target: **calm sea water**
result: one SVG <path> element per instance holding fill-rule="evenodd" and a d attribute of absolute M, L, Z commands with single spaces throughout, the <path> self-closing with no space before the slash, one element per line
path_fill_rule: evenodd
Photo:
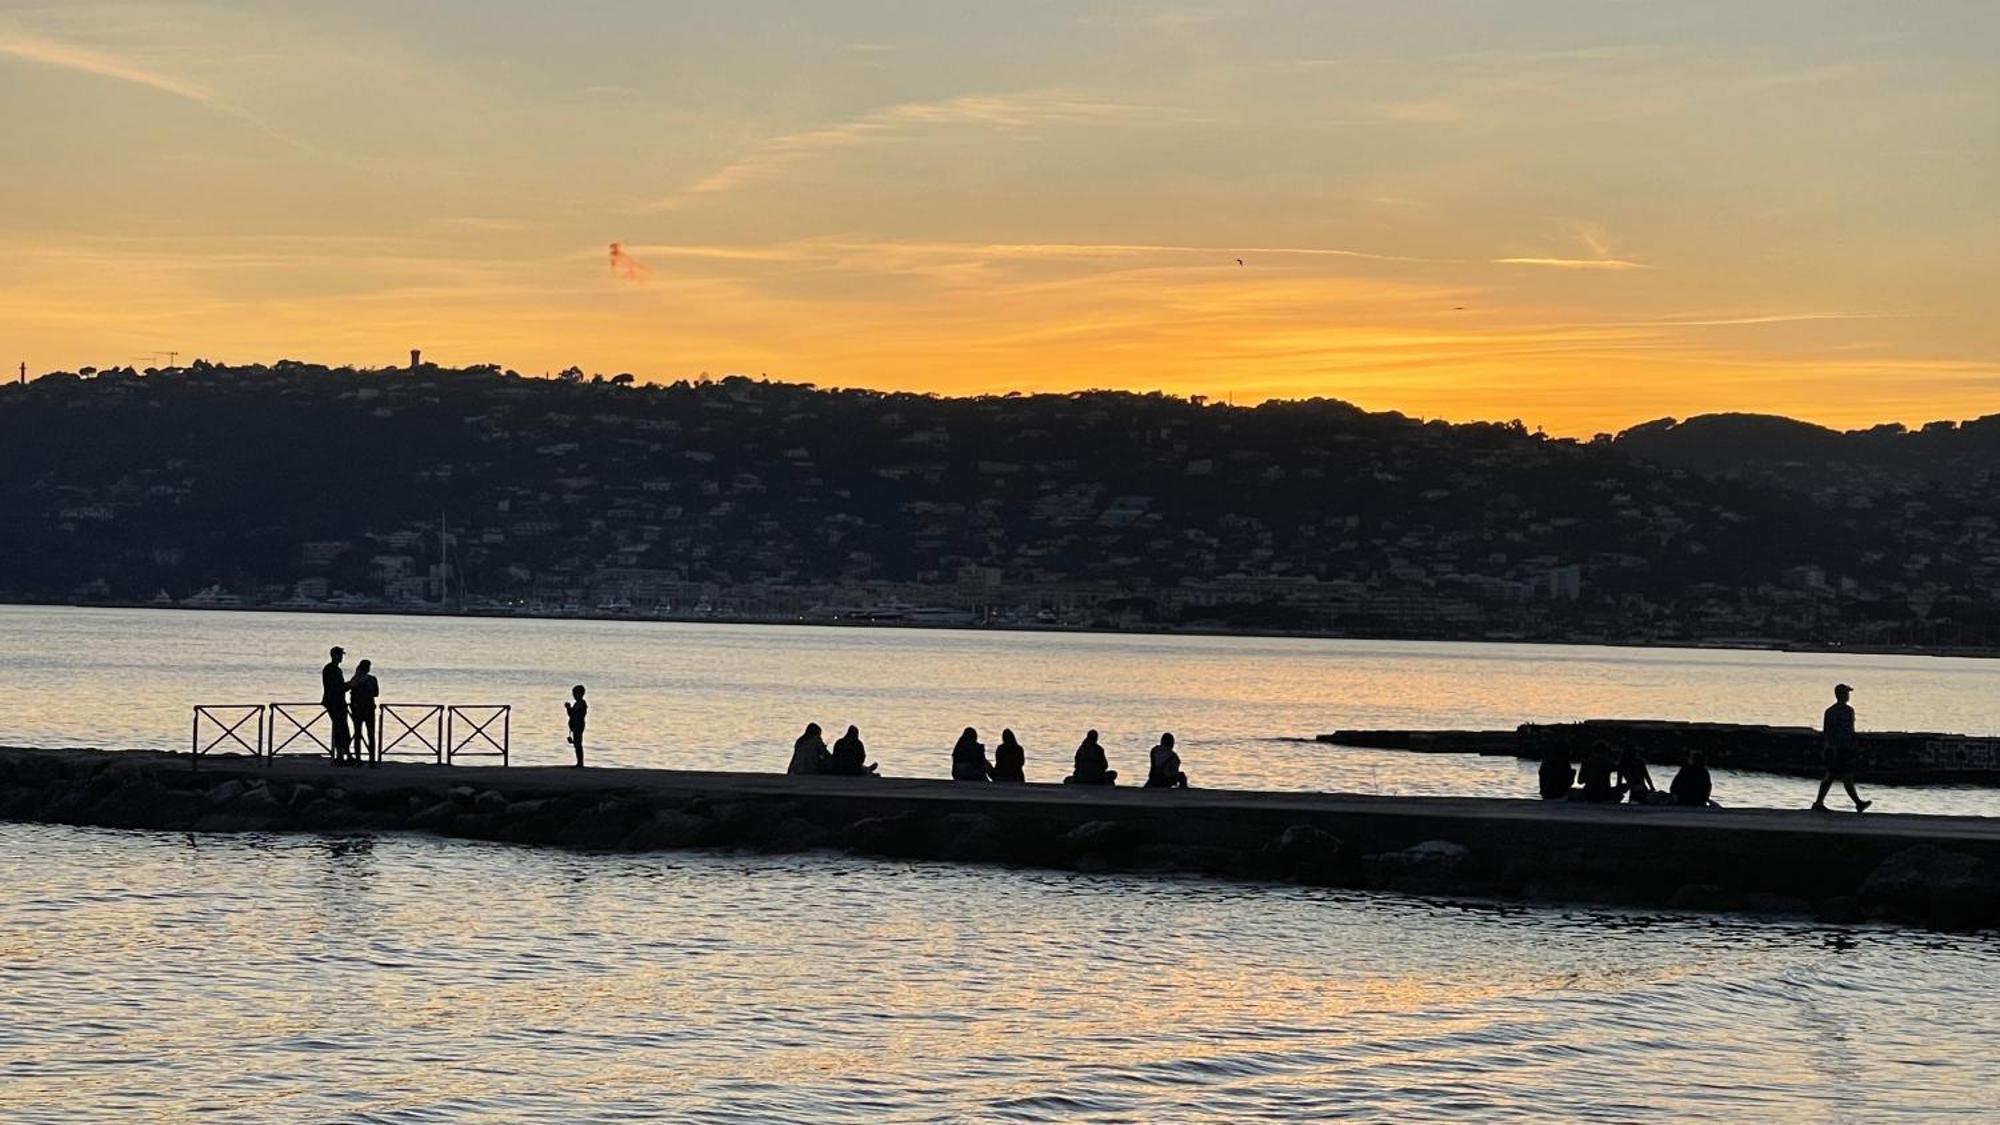
<path fill-rule="evenodd" d="M 0 824 L 10 875 L 0 883 L 0 1116 L 9 1120 L 452 1121 L 1116 1120 L 1529 1119 L 1871 1120 L 1910 1112 L 1971 1121 L 2000 1108 L 2000 940 L 1756 921 L 1445 904 L 1294 888 L 802 857 L 590 856 L 423 838 L 200 837 Z"/>
<path fill-rule="evenodd" d="M 1411 794 L 1531 794 L 1533 765 L 1508 758 L 1414 755 L 1334 748 L 1297 740 L 1340 727 L 1511 727 L 1523 721 L 1637 717 L 1815 725 L 1836 680 L 1852 683 L 1863 728 L 2000 733 L 2000 663 L 1970 659 L 1505 645 L 199 612 L 0 608 L 0 744 L 185 748 L 192 704 L 315 700 L 327 646 L 343 644 L 350 662 L 371 658 L 388 702 L 511 703 L 517 761 L 555 764 L 568 760 L 562 704 L 573 682 L 589 686 L 591 759 L 602 764 L 780 771 L 803 724 L 817 720 L 832 737 L 856 723 L 887 774 L 946 777 L 950 747 L 963 726 L 976 726 L 990 746 L 1010 726 L 1029 750 L 1029 780 L 1060 780 L 1084 729 L 1099 728 L 1115 766 L 1136 773 L 1160 731 L 1174 731 L 1191 778 L 1202 786 Z M 1932 788 L 1877 791 L 1881 810 L 1988 815 L 2000 809 L 2000 790 Z M 1811 799 L 1813 783 L 1751 775 L 1720 775 L 1716 796 L 1728 805 L 1800 806 Z"/>
<path fill-rule="evenodd" d="M 2000 940 L 1776 921 L 1440 902 L 1289 887 L 888 862 L 834 856 L 586 855 L 415 837 L 203 836 L 0 824 L 0 1118 L 15 1120 L 445 1121 L 1092 1120 L 1533 1119 L 1866 1120 L 1907 1113 L 1973 1121 L 2000 1111 Z M 560 762 L 563 689 L 587 681 L 600 762 L 777 769 L 800 723 L 861 724 L 888 772 L 938 775 L 958 727 L 1013 725 L 1029 746 L 1031 777 L 1059 776 L 1078 731 L 1094 724 L 1128 767 L 1162 728 L 1179 733 L 1188 765 L 1202 784 L 1408 792 L 1527 792 L 1529 770 L 1508 760 L 1367 753 L 1284 740 L 1345 724 L 1477 726 L 1608 714 L 1808 722 L 1834 678 L 1854 682 L 1865 723 L 1992 731 L 1993 672 L 1975 661 L 1219 639 L 0 609 L 0 743 L 181 747 L 191 703 L 311 698 L 327 643 L 376 660 L 389 699 L 514 703 L 520 758 Z M 1887 808 L 1988 812 L 1986 790 L 1882 791 Z M 1724 799 L 1802 803 L 1802 783 L 1733 776 Z"/>

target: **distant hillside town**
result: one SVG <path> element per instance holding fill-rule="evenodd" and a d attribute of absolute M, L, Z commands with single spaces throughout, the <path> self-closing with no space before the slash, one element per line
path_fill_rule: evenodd
<path fill-rule="evenodd" d="M 493 366 L 362 370 L 292 362 L 236 368 L 200 362 L 161 370 L 85 369 L 0 387 L 0 599 L 11 601 L 744 619 L 1281 631 L 1386 637 L 1989 647 L 2000 640 L 2000 417 L 1845 433 L 1754 415 L 1665 420 L 1585 441 L 1550 438 L 1517 424 L 1444 424 L 1318 399 L 1238 407 L 1169 395 L 1102 392 L 962 398 L 821 388 L 738 377 L 656 384 L 624 376 L 525 377 Z"/>

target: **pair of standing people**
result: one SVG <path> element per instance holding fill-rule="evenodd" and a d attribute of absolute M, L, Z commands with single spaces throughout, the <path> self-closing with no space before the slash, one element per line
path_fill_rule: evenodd
<path fill-rule="evenodd" d="M 331 728 L 331 750 L 336 763 L 359 766 L 364 752 L 371 767 L 379 762 L 376 716 L 376 708 L 380 693 L 379 682 L 373 674 L 371 661 L 364 659 L 357 664 L 354 677 L 350 680 L 344 677 L 341 667 L 345 649 L 335 645 L 329 652 L 329 661 L 322 669 L 322 693 L 320 702 L 329 717 Z"/>

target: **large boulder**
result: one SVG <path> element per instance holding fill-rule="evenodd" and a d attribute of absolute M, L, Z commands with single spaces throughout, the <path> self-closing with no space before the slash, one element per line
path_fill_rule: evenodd
<path fill-rule="evenodd" d="M 458 812 L 449 798 L 434 802 L 416 813 L 409 818 L 406 825 L 410 830 L 439 833 L 448 833 Z"/>
<path fill-rule="evenodd" d="M 1116 870 L 1128 864 L 1134 851 L 1147 842 L 1147 834 L 1130 823 L 1110 820 L 1095 820 L 1081 824 L 1064 834 L 1062 843 L 1071 864 L 1079 870 L 1093 872 Z"/>
<path fill-rule="evenodd" d="M 830 838 L 829 833 L 818 825 L 801 817 L 788 817 L 780 821 L 766 834 L 760 843 L 760 850 L 772 853 L 788 853 L 814 850 L 827 846 Z"/>
<path fill-rule="evenodd" d="M 1332 885 L 1340 881 L 1343 873 L 1343 844 L 1337 837 L 1315 826 L 1301 824 L 1287 827 L 1262 850 L 1262 866 L 1280 877 L 1314 885 Z"/>
<path fill-rule="evenodd" d="M 1870 914 L 1949 929 L 1970 928 L 2000 922 L 2000 883 L 1990 865 L 1978 857 L 1923 844 L 1901 850 L 1882 860 L 1863 882 L 1856 896 L 1860 906 Z"/>
<path fill-rule="evenodd" d="M 895 814 L 884 816 L 863 818 L 848 825 L 839 835 L 841 845 L 857 853 L 904 858 L 921 858 L 927 853 L 928 845 L 925 824 L 909 814 Z"/>
<path fill-rule="evenodd" d="M 1387 889 L 1423 892 L 1436 892 L 1454 889 L 1460 881 L 1460 875 L 1471 856 L 1469 848 L 1450 841 L 1429 840 L 1404 849 L 1368 857 L 1367 868 L 1371 884 Z"/>
<path fill-rule="evenodd" d="M 112 827 L 145 828 L 186 828 L 198 814 L 200 799 L 192 793 L 169 789 L 150 776 L 133 773 L 119 777 L 116 785 L 97 799 L 90 815 L 91 823 Z"/>
<path fill-rule="evenodd" d="M 932 854 L 944 859 L 961 861 L 986 862 L 1000 860 L 1009 854 L 1009 842 L 994 817 L 980 813 L 951 813 L 939 818 L 932 827 Z"/>
<path fill-rule="evenodd" d="M 602 800 L 579 814 L 557 834 L 555 842 L 561 846 L 587 850 L 616 850 L 653 811 L 650 805 L 639 799 L 624 797 L 614 797 Z"/>
<path fill-rule="evenodd" d="M 711 818 L 679 810 L 661 810 L 635 828 L 620 845 L 621 850 L 639 851 L 670 850 L 708 846 L 717 838 L 717 826 Z"/>
<path fill-rule="evenodd" d="M 214 804 L 194 822 L 194 828 L 199 831 L 222 832 L 263 831 L 283 826 L 288 820 L 285 807 L 272 793 L 267 784 L 260 780 L 248 784 L 225 803 Z M 208 793 L 212 798 L 217 791 L 213 789 Z"/>

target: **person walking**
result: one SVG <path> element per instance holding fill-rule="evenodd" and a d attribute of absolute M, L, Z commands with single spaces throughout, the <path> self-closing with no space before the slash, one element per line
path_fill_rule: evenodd
<path fill-rule="evenodd" d="M 354 676 L 347 686 L 350 712 L 353 723 L 354 748 L 357 761 L 364 756 L 372 768 L 379 763 L 379 747 L 377 735 L 376 707 L 380 692 L 379 682 L 372 672 L 372 662 L 366 658 L 358 662 Z"/>
<path fill-rule="evenodd" d="M 335 763 L 346 763 L 350 757 L 351 741 L 348 707 L 346 700 L 347 684 L 341 669 L 345 649 L 335 645 L 329 651 L 329 661 L 322 669 L 322 693 L 320 702 L 327 714 L 331 725 L 331 751 Z"/>
<path fill-rule="evenodd" d="M 1827 811 L 1825 800 L 1834 780 L 1840 780 L 1857 813 L 1865 811 L 1874 802 L 1861 799 L 1855 787 L 1855 776 L 1858 754 L 1855 711 L 1848 701 L 1853 689 L 1842 682 L 1834 687 L 1835 702 L 1824 711 L 1822 726 L 1822 746 L 1825 759 L 1825 772 L 1819 787 L 1818 795 L 1811 807 L 1814 811 Z"/>

